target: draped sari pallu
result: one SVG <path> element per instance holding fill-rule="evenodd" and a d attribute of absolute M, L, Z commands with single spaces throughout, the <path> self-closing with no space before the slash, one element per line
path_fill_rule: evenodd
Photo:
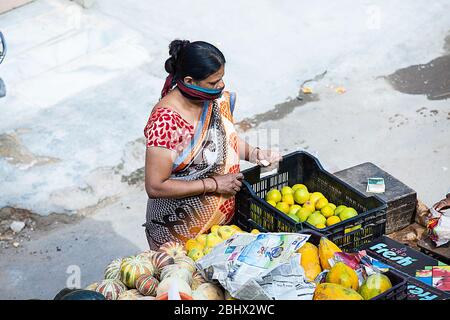
<path fill-rule="evenodd" d="M 220 98 L 210 101 L 205 101 L 199 124 L 187 148 L 178 153 L 173 165 L 171 179 L 190 181 L 206 178 L 215 175 L 221 175 L 229 173 L 236 173 L 240 171 L 239 162 L 238 139 L 234 126 L 232 113 L 234 108 L 235 94 L 225 91 Z M 229 223 L 234 214 L 235 200 L 234 196 L 227 196 L 216 194 L 206 194 L 178 199 L 160 198 L 148 198 L 146 221 L 146 235 L 151 249 L 158 249 L 164 242 L 173 241 L 184 243 L 188 240 L 208 231 L 213 225 Z"/>

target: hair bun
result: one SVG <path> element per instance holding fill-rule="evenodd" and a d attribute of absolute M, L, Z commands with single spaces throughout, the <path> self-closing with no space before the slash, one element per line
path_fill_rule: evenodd
<path fill-rule="evenodd" d="M 190 42 L 189 40 L 174 40 L 170 43 L 169 48 L 169 55 L 174 58 L 175 62 L 176 61 L 178 57 L 181 50 L 187 46 Z"/>
<path fill-rule="evenodd" d="M 169 52 L 170 58 L 166 60 L 165 65 L 165 69 L 169 74 L 173 74 L 175 73 L 177 61 L 180 53 L 182 49 L 186 47 L 191 42 L 188 40 L 178 40 L 178 39 L 172 41 L 169 46 Z"/>

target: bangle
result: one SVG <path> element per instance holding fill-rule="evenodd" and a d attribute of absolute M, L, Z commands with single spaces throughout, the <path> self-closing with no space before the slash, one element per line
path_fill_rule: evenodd
<path fill-rule="evenodd" d="M 203 197 L 206 193 L 206 187 L 204 179 L 201 179 L 201 181 L 203 185 L 203 191 L 202 195 Z"/>
<path fill-rule="evenodd" d="M 216 193 L 218 189 L 218 183 L 216 179 L 212 176 L 208 178 L 211 178 L 215 183 L 216 187 L 214 191 L 211 193 Z"/>

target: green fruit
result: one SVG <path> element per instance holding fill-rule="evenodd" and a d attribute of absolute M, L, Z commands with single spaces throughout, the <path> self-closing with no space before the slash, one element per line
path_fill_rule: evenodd
<path fill-rule="evenodd" d="M 358 214 L 356 210 L 350 207 L 342 210 L 339 215 L 339 219 L 340 217 L 341 221 L 343 221 L 347 219 L 349 219 L 357 215 Z"/>
<path fill-rule="evenodd" d="M 367 278 L 359 290 L 360 295 L 366 300 L 372 299 L 374 297 L 386 291 L 391 288 L 392 288 L 392 284 L 389 278 L 382 274 L 378 273 L 372 275 Z"/>
<path fill-rule="evenodd" d="M 291 205 L 290 208 L 289 214 L 296 214 L 302 207 L 299 205 Z"/>
<path fill-rule="evenodd" d="M 276 206 L 277 209 L 286 214 L 288 214 L 290 210 L 290 207 L 288 203 L 284 202 L 278 202 Z"/>
<path fill-rule="evenodd" d="M 306 190 L 307 191 L 308 191 L 307 187 L 303 184 L 294 184 L 296 185 L 292 186 L 292 190 L 295 192 L 297 189 L 301 189 L 301 188 Z"/>
<path fill-rule="evenodd" d="M 300 223 L 300 221 L 299 217 L 295 214 L 288 214 L 288 218 L 289 217 L 298 223 L 299 221 Z"/>
<path fill-rule="evenodd" d="M 275 189 L 271 189 L 266 195 L 265 200 L 268 201 L 270 200 L 276 202 L 274 203 L 279 203 L 277 202 L 281 201 L 282 196 L 279 190 Z"/>
<path fill-rule="evenodd" d="M 294 200 L 299 204 L 303 204 L 308 201 L 310 196 L 309 192 L 306 189 L 300 188 L 296 190 L 294 194 Z"/>
<path fill-rule="evenodd" d="M 321 224 L 325 225 L 326 221 L 326 218 L 319 212 L 315 212 L 311 214 L 306 221 L 308 223 L 314 226 Z"/>
<path fill-rule="evenodd" d="M 328 204 L 329 205 L 324 206 L 321 210 L 322 215 L 323 215 L 327 218 L 332 216 L 334 215 L 334 211 L 333 207 Z"/>
<path fill-rule="evenodd" d="M 311 214 L 312 214 L 310 210 L 306 208 L 300 208 L 296 213 L 296 214 L 301 222 L 305 222 Z"/>
<path fill-rule="evenodd" d="M 283 188 L 282 186 L 281 193 L 283 195 L 288 194 L 292 194 L 295 192 L 288 186 L 284 186 Z"/>
<path fill-rule="evenodd" d="M 334 215 L 335 215 L 339 216 L 340 212 L 346 208 L 348 207 L 344 205 L 339 205 L 335 210 Z"/>

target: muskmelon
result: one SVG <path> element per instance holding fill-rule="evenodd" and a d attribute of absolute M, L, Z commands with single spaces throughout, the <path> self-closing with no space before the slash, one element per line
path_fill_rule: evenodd
<path fill-rule="evenodd" d="M 120 280 L 129 288 L 136 288 L 135 282 L 142 274 L 153 275 L 154 273 L 154 267 L 151 262 L 151 261 L 144 257 L 140 256 L 133 256 L 123 259 L 121 264 L 120 275 Z"/>
<path fill-rule="evenodd" d="M 126 292 L 127 288 L 120 280 L 116 279 L 106 279 L 101 282 L 100 282 L 98 286 L 95 290 L 96 291 L 104 295 L 107 300 L 117 300 L 117 299 L 121 293 Z"/>
<path fill-rule="evenodd" d="M 147 296 L 154 296 L 156 295 L 156 291 L 159 284 L 159 281 L 154 277 L 150 275 L 141 275 L 136 281 L 136 285 L 137 289 L 142 295 Z"/>

